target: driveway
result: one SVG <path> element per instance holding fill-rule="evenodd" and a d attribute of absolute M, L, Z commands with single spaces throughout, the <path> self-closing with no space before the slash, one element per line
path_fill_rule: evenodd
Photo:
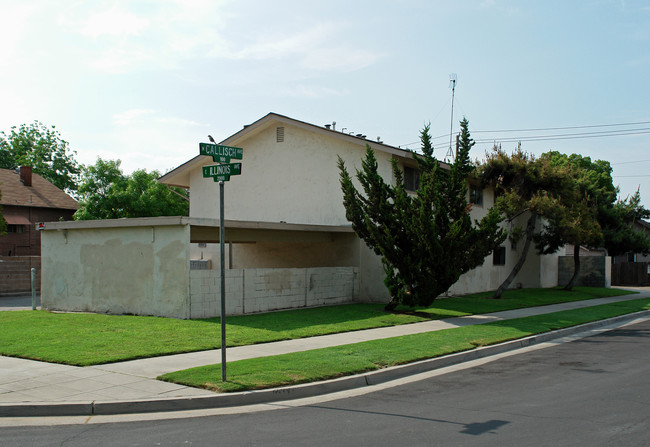
<path fill-rule="evenodd" d="M 23 295 L 16 295 L 0 296 L 0 311 L 23 310 L 32 310 L 32 298 L 31 294 L 25 294 Z M 36 304 L 37 308 L 40 308 L 40 295 L 36 295 Z"/>

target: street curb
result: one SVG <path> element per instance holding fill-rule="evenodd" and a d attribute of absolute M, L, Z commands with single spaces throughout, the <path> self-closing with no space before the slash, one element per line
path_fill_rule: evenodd
<path fill-rule="evenodd" d="M 503 353 L 610 325 L 621 324 L 643 317 L 650 317 L 650 310 L 645 310 L 548 332 L 510 341 L 380 370 L 331 380 L 272 389 L 220 394 L 203 397 L 157 399 L 130 401 L 102 401 L 66 403 L 48 402 L 17 404 L 0 404 L 0 417 L 62 416 L 84 416 L 183 411 L 230 407 L 277 402 L 315 396 L 380 384 L 397 379 Z"/>

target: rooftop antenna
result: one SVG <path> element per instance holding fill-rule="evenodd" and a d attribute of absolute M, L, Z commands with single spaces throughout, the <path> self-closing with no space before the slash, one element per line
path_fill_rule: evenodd
<path fill-rule="evenodd" d="M 453 161 L 454 155 L 452 148 L 453 124 L 453 110 L 455 91 L 457 76 L 455 73 L 451 73 L 449 76 L 450 79 L 449 86 L 452 90 L 451 114 L 450 138 L 449 148 L 444 160 L 446 162 L 449 160 Z"/>

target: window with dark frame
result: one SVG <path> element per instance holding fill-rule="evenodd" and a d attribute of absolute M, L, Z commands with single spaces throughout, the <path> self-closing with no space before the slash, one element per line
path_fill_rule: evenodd
<path fill-rule="evenodd" d="M 8 224 L 7 227 L 7 233 L 23 234 L 24 232 L 24 225 L 20 225 Z"/>
<path fill-rule="evenodd" d="M 496 248 L 493 252 L 493 265 L 505 265 L 506 261 L 506 248 L 502 246 Z"/>
<path fill-rule="evenodd" d="M 482 206 L 483 204 L 483 191 L 481 187 L 476 185 L 470 185 L 469 188 L 469 202 L 475 205 Z"/>
<path fill-rule="evenodd" d="M 419 187 L 419 180 L 420 174 L 418 169 L 411 167 L 404 167 L 403 175 L 404 179 L 404 185 L 406 190 L 413 191 L 417 191 Z"/>

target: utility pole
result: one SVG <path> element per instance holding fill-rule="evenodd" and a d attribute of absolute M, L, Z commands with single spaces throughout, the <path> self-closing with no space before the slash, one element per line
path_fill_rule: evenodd
<path fill-rule="evenodd" d="M 450 135 L 450 139 L 449 148 L 444 160 L 446 162 L 449 160 L 453 161 L 454 157 L 454 153 L 452 148 L 453 128 L 453 113 L 454 103 L 455 89 L 457 77 L 455 73 L 451 73 L 450 76 L 450 82 L 449 86 L 452 90 L 451 113 Z"/>

